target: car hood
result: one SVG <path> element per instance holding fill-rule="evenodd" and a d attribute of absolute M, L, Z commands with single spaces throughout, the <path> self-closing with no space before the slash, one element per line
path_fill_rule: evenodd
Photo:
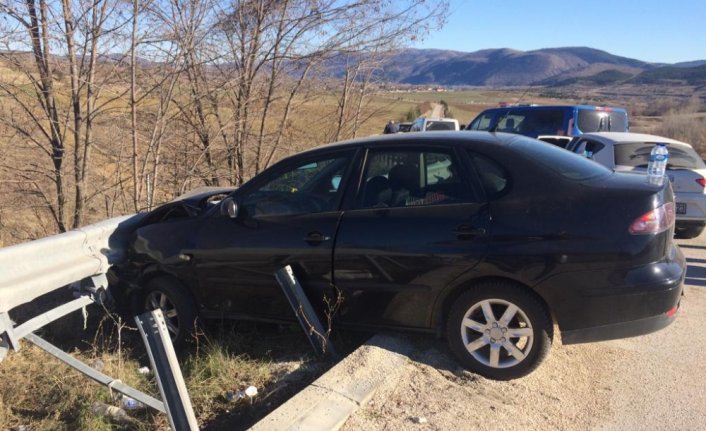
<path fill-rule="evenodd" d="M 187 192 L 177 197 L 168 203 L 180 202 L 184 202 L 190 205 L 198 206 L 203 201 L 211 197 L 219 195 L 227 195 L 233 192 L 237 188 L 233 187 L 219 187 L 205 186 L 203 187 L 197 188 Z"/>
<path fill-rule="evenodd" d="M 183 249 L 188 248 L 194 237 L 193 232 L 198 227 L 197 218 L 215 206 L 226 196 L 236 189 L 233 187 L 201 187 L 181 195 L 173 200 L 156 208 L 145 216 L 135 230 L 135 234 L 132 245 L 132 252 L 138 255 L 148 256 L 152 260 L 163 263 L 173 263 L 178 260 Z"/>

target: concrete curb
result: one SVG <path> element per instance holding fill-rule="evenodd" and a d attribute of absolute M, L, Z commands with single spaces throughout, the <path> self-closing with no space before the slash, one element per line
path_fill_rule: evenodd
<path fill-rule="evenodd" d="M 379 387 L 402 371 L 413 346 L 404 340 L 390 335 L 375 335 L 364 345 L 359 348 L 302 391 L 249 429 L 255 431 L 315 431 L 338 430 L 353 412 L 369 401 Z"/>

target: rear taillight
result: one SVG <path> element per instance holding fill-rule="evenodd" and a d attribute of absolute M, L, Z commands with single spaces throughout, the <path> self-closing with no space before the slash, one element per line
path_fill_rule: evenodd
<path fill-rule="evenodd" d="M 706 187 L 706 179 L 704 178 L 699 178 L 695 180 L 700 186 L 705 187 Z"/>
<path fill-rule="evenodd" d="M 674 204 L 670 202 L 646 213 L 634 221 L 629 228 L 629 232 L 634 235 L 655 234 L 669 229 L 674 223 L 675 217 L 674 208 Z"/>

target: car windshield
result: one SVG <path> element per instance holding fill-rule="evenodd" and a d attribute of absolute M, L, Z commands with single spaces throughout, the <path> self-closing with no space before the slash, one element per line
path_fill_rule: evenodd
<path fill-rule="evenodd" d="M 589 109 L 579 109 L 578 114 L 578 127 L 582 133 L 590 133 L 604 131 L 611 131 L 626 132 L 628 129 L 627 113 L 620 111 L 609 111 Z"/>
<path fill-rule="evenodd" d="M 567 133 L 563 126 L 564 120 L 564 110 L 560 109 L 549 109 L 519 108 L 509 110 L 508 113 L 500 117 L 496 127 L 496 131 L 521 134 L 534 137 L 538 135 L 547 134 L 556 134 Z"/>
<path fill-rule="evenodd" d="M 614 146 L 616 165 L 635 167 L 647 167 L 649 160 L 650 153 L 656 144 L 656 142 L 634 142 L 630 143 L 619 143 Z M 704 162 L 690 146 L 685 145 L 667 144 L 669 155 L 668 168 L 679 169 L 677 168 L 692 169 L 706 169 Z"/>
<path fill-rule="evenodd" d="M 518 138 L 512 141 L 512 147 L 530 159 L 567 179 L 579 181 L 594 178 L 611 174 L 611 170 L 593 161 L 550 144 L 518 136 Z"/>

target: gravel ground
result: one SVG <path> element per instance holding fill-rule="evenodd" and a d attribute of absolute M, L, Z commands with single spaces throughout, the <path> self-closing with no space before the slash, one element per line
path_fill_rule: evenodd
<path fill-rule="evenodd" d="M 455 364 L 443 343 L 426 337 L 414 340 L 417 350 L 397 379 L 380 388 L 368 405 L 358 410 L 343 426 L 343 430 L 511 430 L 668 430 L 706 430 L 706 365 L 704 361 L 706 350 L 706 317 L 706 233 L 696 240 L 678 241 L 689 262 L 684 298 L 676 321 L 662 331 L 636 338 L 580 345 L 562 346 L 559 340 L 555 341 L 548 359 L 533 373 L 525 378 L 508 382 L 495 382 L 464 371 Z"/>

